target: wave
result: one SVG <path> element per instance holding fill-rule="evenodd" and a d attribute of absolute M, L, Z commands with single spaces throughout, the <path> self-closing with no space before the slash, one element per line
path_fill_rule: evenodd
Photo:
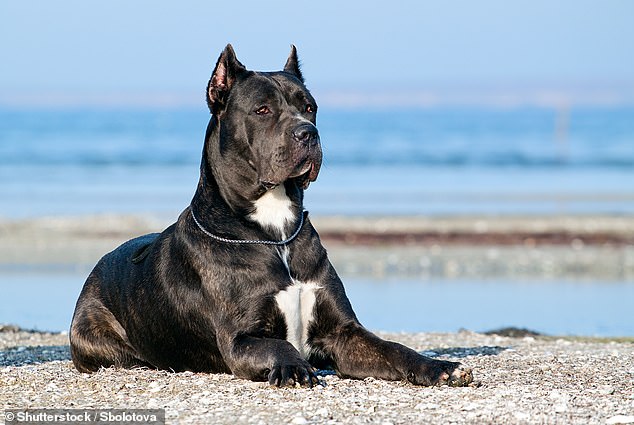
<path fill-rule="evenodd" d="M 634 108 L 617 109 L 574 109 L 561 119 L 554 110 L 542 109 L 492 110 L 486 109 L 465 110 L 461 109 L 376 112 L 358 111 L 332 112 L 321 115 L 319 125 L 324 147 L 325 165 L 359 167 L 375 166 L 466 167 L 498 168 L 511 167 L 531 169 L 545 168 L 634 169 Z M 198 166 L 207 114 L 200 111 L 182 110 L 150 111 L 4 111 L 0 109 L 0 166 L 153 167 Z"/>
<path fill-rule="evenodd" d="M 495 155 L 488 157 L 472 157 L 465 155 L 458 155 L 443 157 L 430 157 L 410 155 L 383 156 L 366 154 L 357 156 L 332 155 L 324 159 L 324 165 L 329 166 L 363 167 L 376 166 L 395 167 L 399 166 L 446 167 L 458 168 L 464 167 L 501 168 L 509 167 L 534 169 L 545 168 L 583 168 L 594 169 L 601 168 L 634 169 L 634 158 L 624 157 L 605 157 L 577 158 L 555 157 L 533 157 L 515 154 L 503 155 Z M 143 167 L 197 167 L 200 162 L 200 156 L 179 156 L 154 154 L 141 156 L 79 156 L 65 155 L 61 157 L 40 157 L 32 155 L 25 156 L 19 155 L 5 155 L 0 157 L 0 165 L 4 166 L 57 167 L 122 167 L 126 168 Z"/>

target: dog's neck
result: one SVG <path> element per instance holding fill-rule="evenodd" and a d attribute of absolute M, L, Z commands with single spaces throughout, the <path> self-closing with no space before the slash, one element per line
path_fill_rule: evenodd
<path fill-rule="evenodd" d="M 275 230 L 284 234 L 288 224 L 293 223 L 297 215 L 296 208 L 293 208 L 293 203 L 287 194 L 286 189 L 284 185 L 280 185 L 266 192 L 258 199 L 253 203 L 254 207 L 254 212 L 248 215 L 249 218 L 263 227 L 269 229 Z"/>
<path fill-rule="evenodd" d="M 224 184 L 216 174 L 213 162 L 219 155 L 213 148 L 218 146 L 218 137 L 217 126 L 213 117 L 207 129 L 200 171 L 200 177 L 197 189 L 191 203 L 191 207 L 203 226 L 212 231 L 239 237 L 251 228 L 256 227 L 261 229 L 262 237 L 269 238 L 284 238 L 291 233 L 298 219 L 303 212 L 303 189 L 292 179 L 272 188 L 264 188 L 256 183 L 242 191 L 233 190 L 230 185 Z M 231 220 L 234 227 L 240 222 L 245 229 L 230 228 L 225 224 L 227 216 L 233 216 L 236 220 Z"/>
<path fill-rule="evenodd" d="M 201 225 L 210 232 L 237 239 L 276 240 L 284 240 L 295 231 L 303 213 L 303 207 L 301 202 L 302 196 L 289 196 L 288 189 L 290 185 L 290 193 L 301 191 L 293 182 L 288 182 L 284 185 L 280 185 L 266 191 L 259 198 L 249 203 L 249 208 L 237 208 L 230 206 L 222 196 L 214 179 L 207 175 L 201 175 L 198 187 L 190 206 L 195 213 Z M 226 220 L 229 216 L 234 216 L 234 220 Z"/>

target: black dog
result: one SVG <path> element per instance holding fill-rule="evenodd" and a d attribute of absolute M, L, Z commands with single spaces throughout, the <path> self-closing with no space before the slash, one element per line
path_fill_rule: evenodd
<path fill-rule="evenodd" d="M 79 371 L 88 372 L 112 365 L 125 368 L 142 366 L 178 371 L 221 372 L 276 385 L 313 385 L 317 380 L 314 367 L 334 369 L 341 377 L 405 380 L 418 385 L 468 385 L 473 375 L 457 363 L 430 359 L 404 346 L 378 338 L 359 323 L 316 232 L 303 209 L 303 190 L 318 177 L 322 156 L 316 122 L 317 104 L 303 83 L 294 46 L 281 72 L 256 72 L 247 70 L 238 60 L 229 44 L 220 56 L 207 87 L 207 101 L 212 115 L 206 132 L 199 183 L 192 201 L 174 224 L 161 233 L 146 235 L 127 242 L 102 258 L 87 279 L 76 306 L 70 332 L 72 360 Z"/>

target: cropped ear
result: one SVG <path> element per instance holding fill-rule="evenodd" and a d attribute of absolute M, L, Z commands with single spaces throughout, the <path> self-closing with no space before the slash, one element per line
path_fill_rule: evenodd
<path fill-rule="evenodd" d="M 238 75 L 247 71 L 243 64 L 239 62 L 231 45 L 232 44 L 228 44 L 220 55 L 207 86 L 206 100 L 211 112 L 215 113 L 221 109 L 225 102 L 226 98 Z"/>
<path fill-rule="evenodd" d="M 300 68 L 296 47 L 293 45 L 291 45 L 291 51 L 284 67 L 283 71 L 291 74 L 295 76 L 303 83 L 304 81 Z"/>

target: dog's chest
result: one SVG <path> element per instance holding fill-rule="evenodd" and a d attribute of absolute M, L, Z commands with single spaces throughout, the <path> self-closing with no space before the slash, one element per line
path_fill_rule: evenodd
<path fill-rule="evenodd" d="M 308 329 L 314 317 L 314 311 L 316 299 L 316 292 L 320 287 L 314 282 L 304 282 L 294 278 L 290 265 L 291 252 L 287 246 L 277 248 L 277 253 L 292 283 L 276 294 L 275 299 L 278 307 L 282 313 L 286 324 L 287 332 L 286 338 L 299 352 L 306 359 L 310 353 L 310 347 L 308 343 Z M 294 216 L 291 210 L 291 201 L 286 195 L 282 185 L 266 194 L 255 203 L 255 211 L 250 218 L 265 227 L 278 229 L 283 239 L 287 238 L 283 230 L 288 221 L 292 220 Z"/>
<path fill-rule="evenodd" d="M 287 332 L 286 338 L 299 352 L 304 358 L 308 358 L 310 351 L 310 347 L 308 343 L 308 332 L 309 326 L 312 321 L 316 298 L 315 291 L 320 288 L 316 284 L 301 282 L 293 280 L 293 284 L 278 293 L 275 298 L 278 306 L 282 313 L 286 322 Z"/>
<path fill-rule="evenodd" d="M 304 282 L 293 278 L 290 268 L 290 253 L 288 247 L 278 248 L 278 253 L 292 283 L 283 290 L 277 293 L 275 299 L 278 306 L 283 315 L 286 324 L 287 332 L 286 338 L 299 352 L 304 358 L 308 358 L 310 351 L 310 347 L 308 343 L 308 329 L 314 317 L 314 311 L 316 299 L 316 291 L 320 288 L 315 282 Z"/>

